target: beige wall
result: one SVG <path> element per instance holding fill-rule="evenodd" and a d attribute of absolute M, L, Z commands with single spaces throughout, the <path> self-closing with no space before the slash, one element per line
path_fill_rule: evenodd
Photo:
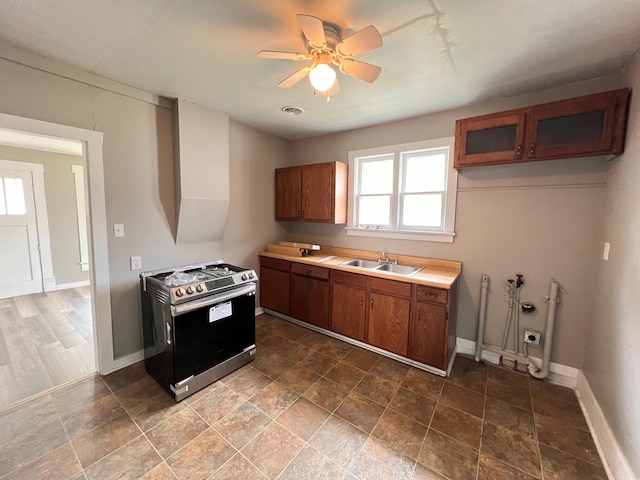
<path fill-rule="evenodd" d="M 638 362 L 640 358 L 640 315 L 638 311 L 640 276 L 640 100 L 640 53 L 637 53 L 633 62 L 626 72 L 626 84 L 633 89 L 627 132 L 625 152 L 611 163 L 604 207 L 604 224 L 602 240 L 610 242 L 611 248 L 608 262 L 598 260 L 598 272 L 594 296 L 595 300 L 593 317 L 588 333 L 588 339 L 585 353 L 584 372 L 594 394 L 636 477 L 640 479 L 640 410 L 637 405 L 640 398 L 640 370 Z"/>
<path fill-rule="evenodd" d="M 147 270 L 218 258 L 258 269 L 257 253 L 267 243 L 284 237 L 282 229 L 273 219 L 274 204 L 273 169 L 288 163 L 290 155 L 290 143 L 234 122 L 230 126 L 230 153 L 231 201 L 227 225 L 222 241 L 176 246 L 173 235 L 175 225 L 171 111 L 155 104 L 114 93 L 4 60 L 0 60 L 0 76 L 3 80 L 3 93 L 0 97 L 0 112 L 104 132 L 104 167 L 114 350 L 116 358 L 142 349 L 138 272 L 129 270 L 129 256 L 142 255 L 143 270 Z M 125 237 L 116 239 L 112 235 L 114 223 L 124 223 Z"/>
<path fill-rule="evenodd" d="M 80 259 L 75 183 L 74 176 L 71 169 L 71 165 L 83 165 L 83 158 L 75 156 L 0 145 L 0 159 L 42 164 L 44 168 L 44 177 L 49 231 L 53 269 L 53 273 L 57 285 L 89 281 L 89 272 L 81 270 L 79 263 Z"/>
<path fill-rule="evenodd" d="M 347 236 L 343 226 L 330 226 L 283 223 L 290 239 L 356 248 L 441 258 L 462 261 L 463 271 L 459 295 L 458 336 L 475 341 L 481 274 L 490 275 L 486 342 L 495 345 L 500 344 L 507 311 L 506 280 L 521 272 L 526 277 L 521 300 L 533 302 L 538 310 L 532 315 L 521 315 L 521 326 L 543 331 L 546 315 L 546 304 L 541 300 L 548 294 L 551 277 L 558 280 L 567 291 L 558 310 L 552 361 L 575 367 L 582 365 L 587 326 L 593 304 L 593 284 L 600 247 L 600 236 L 607 165 L 603 158 L 537 162 L 529 164 L 485 167 L 463 170 L 459 176 L 455 241 L 451 244 Z M 465 108 L 367 128 L 293 142 L 293 162 L 300 164 L 335 160 L 348 162 L 348 151 L 387 145 L 453 136 L 455 119 L 621 87 L 620 78 L 612 77 L 515 98 L 498 100 Z M 534 349 L 532 354 L 542 357 L 541 349 Z"/>

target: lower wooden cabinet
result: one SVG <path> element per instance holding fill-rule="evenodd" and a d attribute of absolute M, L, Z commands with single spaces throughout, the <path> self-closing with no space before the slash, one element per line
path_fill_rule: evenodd
<path fill-rule="evenodd" d="M 446 372 L 455 345 L 456 337 L 456 281 L 449 290 L 376 277 L 265 257 L 261 257 L 260 284 L 260 300 L 263 307 L 325 329 L 411 359 Z"/>
<path fill-rule="evenodd" d="M 446 306 L 420 302 L 416 302 L 415 317 L 412 323 L 411 342 L 409 356 L 411 359 L 442 369 L 447 368 L 445 363 L 447 350 L 447 331 L 446 327 L 447 319 L 447 310 Z"/>
<path fill-rule="evenodd" d="M 370 308 L 368 326 L 368 343 L 375 346 L 403 356 L 407 356 L 409 323 L 410 304 L 410 300 L 383 294 L 375 293 L 370 293 L 369 298 Z"/>
<path fill-rule="evenodd" d="M 366 276 L 337 271 L 332 272 L 331 322 L 330 329 L 335 332 L 360 341 L 365 341 L 365 330 L 367 309 L 366 302 L 367 297 L 366 284 Z"/>
<path fill-rule="evenodd" d="M 329 329 L 329 273 L 328 269 L 317 267 L 311 267 L 294 263 L 292 266 L 290 280 L 290 315 L 295 318 L 325 329 Z"/>
<path fill-rule="evenodd" d="M 289 315 L 289 292 L 290 282 L 289 278 L 290 262 L 282 260 L 262 257 L 261 263 L 259 283 L 260 289 L 260 300 L 261 306 L 286 315 Z"/>
<path fill-rule="evenodd" d="M 455 282 L 449 290 L 420 285 L 416 286 L 414 301 L 415 306 L 411 326 L 409 345 L 409 358 L 442 370 L 446 370 L 455 345 L 456 325 L 455 311 L 456 311 L 457 286 Z"/>
<path fill-rule="evenodd" d="M 403 356 L 407 356 L 408 350 L 408 340 L 411 300 L 410 302 L 411 284 L 371 277 L 369 283 L 369 311 L 367 337 L 367 343 Z"/>

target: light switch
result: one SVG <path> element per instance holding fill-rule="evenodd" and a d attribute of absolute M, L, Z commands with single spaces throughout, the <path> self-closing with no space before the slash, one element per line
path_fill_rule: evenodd
<path fill-rule="evenodd" d="M 610 248 L 610 244 L 609 242 L 605 242 L 604 245 L 603 254 L 602 258 L 604 259 L 602 260 L 608 261 L 608 259 Z"/>
<path fill-rule="evenodd" d="M 124 237 L 124 225 L 122 224 L 114 224 L 113 228 L 114 230 L 114 236 L 117 237 Z"/>

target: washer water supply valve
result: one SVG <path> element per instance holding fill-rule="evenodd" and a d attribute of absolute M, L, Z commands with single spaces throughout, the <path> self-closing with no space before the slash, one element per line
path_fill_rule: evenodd
<path fill-rule="evenodd" d="M 530 330 L 525 330 L 524 335 L 524 342 L 529 344 L 538 345 L 540 344 L 541 337 L 541 333 L 539 332 L 534 331 Z"/>

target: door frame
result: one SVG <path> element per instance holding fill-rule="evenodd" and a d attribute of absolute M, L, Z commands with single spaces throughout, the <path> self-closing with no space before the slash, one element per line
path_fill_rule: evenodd
<path fill-rule="evenodd" d="M 22 132 L 61 138 L 82 142 L 85 161 L 85 179 L 89 234 L 89 257 L 92 267 L 90 271 L 91 285 L 92 319 L 94 334 L 95 367 L 98 373 L 107 374 L 131 363 L 128 357 L 119 358 L 117 362 L 114 357 L 108 253 L 105 190 L 102 146 L 104 133 L 95 131 L 0 113 L 0 128 L 10 129 Z"/>

